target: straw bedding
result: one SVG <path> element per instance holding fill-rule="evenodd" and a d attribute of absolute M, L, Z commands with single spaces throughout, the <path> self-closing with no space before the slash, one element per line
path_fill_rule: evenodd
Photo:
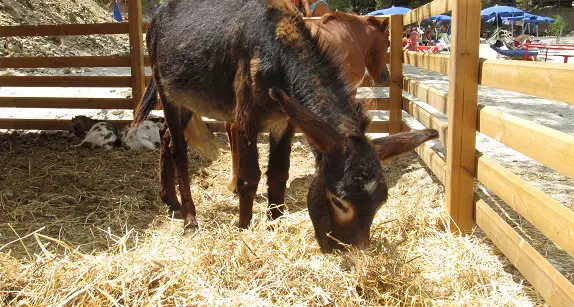
<path fill-rule="evenodd" d="M 521 276 L 508 273 L 508 263 L 486 242 L 475 237 L 454 236 L 447 229 L 442 186 L 428 174 L 413 153 L 384 167 L 390 190 L 390 199 L 378 213 L 372 228 L 372 247 L 364 252 L 352 250 L 342 254 L 322 255 L 315 241 L 305 202 L 307 187 L 313 173 L 313 159 L 304 140 L 297 136 L 292 155 L 291 176 L 287 193 L 288 215 L 271 223 L 264 218 L 266 187 L 263 177 L 256 200 L 254 223 L 248 231 L 233 227 L 238 219 L 238 199 L 225 189 L 229 173 L 229 146 L 224 147 L 218 160 L 209 162 L 191 154 L 192 191 L 197 207 L 201 230 L 190 236 L 181 235 L 182 221 L 169 216 L 157 195 L 158 185 L 157 152 L 108 151 L 70 148 L 70 143 L 80 141 L 64 133 L 50 134 L 0 134 L 0 305 L 25 306 L 289 306 L 427 306 L 530 306 L 542 303 L 532 290 L 521 283 Z M 260 158 L 263 172 L 267 154 L 266 137 L 261 137 Z"/>

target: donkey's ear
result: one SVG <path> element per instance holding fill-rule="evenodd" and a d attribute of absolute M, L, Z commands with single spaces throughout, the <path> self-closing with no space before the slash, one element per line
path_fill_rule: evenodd
<path fill-rule="evenodd" d="M 381 161 L 387 161 L 400 156 L 414 149 L 426 141 L 437 138 L 439 135 L 439 131 L 432 129 L 426 129 L 422 130 L 416 130 L 409 132 L 403 132 L 372 140 L 373 147 L 375 148 Z"/>
<path fill-rule="evenodd" d="M 370 17 L 366 17 L 366 21 L 371 25 L 377 28 L 382 32 L 386 31 L 388 29 L 389 25 L 389 18 L 379 18 L 372 16 L 368 16 Z"/>
<path fill-rule="evenodd" d="M 294 101 L 279 88 L 273 87 L 269 92 L 270 97 L 279 103 L 282 109 L 289 117 L 292 123 L 300 128 L 311 144 L 313 146 L 322 153 L 330 153 L 342 148 L 344 137 L 320 118 L 305 107 Z"/>

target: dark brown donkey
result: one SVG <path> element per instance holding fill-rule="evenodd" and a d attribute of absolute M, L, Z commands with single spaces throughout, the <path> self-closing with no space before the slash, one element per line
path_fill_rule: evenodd
<path fill-rule="evenodd" d="M 364 137 L 369 122 L 360 105 L 355 103 L 337 64 L 319 46 L 317 37 L 313 36 L 293 6 L 284 0 L 244 0 L 215 2 L 206 0 L 169 0 L 162 5 L 151 22 L 147 37 L 154 78 L 171 136 L 164 144 L 165 156 L 161 158 L 162 186 L 174 186 L 174 165 L 178 172 L 181 206 L 175 197 L 175 191 L 162 192 L 162 199 L 172 207 L 178 207 L 182 211 L 186 230 L 197 228 L 195 207 L 191 198 L 187 165 L 187 145 L 184 130 L 192 113 L 236 124 L 232 132 L 236 187 L 240 200 L 239 227 L 249 227 L 252 215 L 252 205 L 261 174 L 258 163 L 257 134 L 264 128 L 270 129 L 271 143 L 268 172 L 269 189 L 276 198 L 269 197 L 272 217 L 280 216 L 282 210 L 274 204 L 282 204 L 289 166 L 289 154 L 295 125 L 302 130 L 314 149 L 318 163 L 314 178 L 309 189 L 308 204 L 317 239 L 323 253 L 342 247 L 327 234 L 342 242 L 361 247 L 368 243 L 370 226 L 377 210 L 388 196 L 379 161 L 412 149 L 421 143 L 438 135 L 436 130 L 417 131 L 374 140 Z M 141 101 L 136 120 L 142 120 L 153 106 L 156 86 L 150 85 Z M 201 121 L 191 124 L 202 126 Z M 187 142 L 195 142 L 188 137 Z"/>
<path fill-rule="evenodd" d="M 384 85 L 390 76 L 386 64 L 387 51 L 389 46 L 388 27 L 388 19 L 378 19 L 374 17 L 362 17 L 357 15 L 338 12 L 333 12 L 322 16 L 320 20 L 305 20 L 307 27 L 311 30 L 311 34 L 319 38 L 319 46 L 333 58 L 340 60 L 342 64 L 343 75 L 352 96 L 356 96 L 357 89 L 366 77 L 376 85 Z M 230 191 L 235 191 L 236 178 L 232 168 L 229 185 Z M 234 123 L 226 123 L 226 128 L 231 147 L 233 144 L 231 133 Z M 369 100 L 361 99 L 357 102 L 365 103 Z M 364 74 L 366 68 L 370 75 Z"/>

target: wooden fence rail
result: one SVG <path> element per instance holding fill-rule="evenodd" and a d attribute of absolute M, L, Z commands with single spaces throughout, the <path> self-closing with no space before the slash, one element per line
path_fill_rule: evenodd
<path fill-rule="evenodd" d="M 440 131 L 439 139 L 447 147 L 447 159 L 446 163 L 427 143 L 417 147 L 416 152 L 446 187 L 447 208 L 457 226 L 464 231 L 470 228 L 474 212 L 476 223 L 520 271 L 551 306 L 574 306 L 574 286 L 531 246 L 482 200 L 474 200 L 473 176 L 477 179 L 569 254 L 574 256 L 574 213 L 528 183 L 480 153 L 475 153 L 475 135 L 477 130 L 571 178 L 574 164 L 574 137 L 486 107 L 478 105 L 476 93 L 479 84 L 574 104 L 574 67 L 559 64 L 490 60 L 478 60 L 478 35 L 480 2 L 468 0 L 437 0 L 404 15 L 404 26 L 453 9 L 453 15 L 451 56 L 409 52 L 403 54 L 404 63 L 450 76 L 450 91 L 446 93 L 408 78 L 403 79 L 405 90 L 424 102 L 408 99 L 404 100 L 403 109 L 426 127 L 431 127 Z M 448 115 L 448 125 L 444 121 L 444 115 Z M 465 185 L 460 189 L 460 179 Z M 413 128 L 406 123 L 405 129 Z"/>
<path fill-rule="evenodd" d="M 571 81 L 574 80 L 574 66 L 561 63 L 544 63 L 536 62 L 481 59 L 479 65 L 478 80 L 481 85 L 517 92 L 528 95 L 533 95 L 543 98 L 566 102 L 570 104 L 574 104 L 574 88 Z M 449 74 L 451 64 L 449 55 L 424 53 L 409 51 L 405 51 L 403 57 L 404 63 L 409 65 L 443 74 Z"/>
<path fill-rule="evenodd" d="M 555 130 L 515 116 L 498 111 L 491 107 L 487 107 L 479 104 L 477 127 L 478 131 L 488 136 L 554 170 L 573 179 L 574 177 L 574 136 Z M 418 106 L 427 105 L 446 115 L 446 108 L 448 97 L 448 93 L 431 87 L 405 77 L 405 90 L 426 103 L 412 102 Z M 440 123 L 435 123 L 430 127 L 446 130 Z M 420 118 L 421 123 L 427 123 L 430 119 Z M 405 111 L 412 111 L 414 107 L 404 108 Z M 412 115 L 422 116 L 418 110 L 413 110 L 418 111 Z M 429 121 L 438 121 L 436 116 Z"/>

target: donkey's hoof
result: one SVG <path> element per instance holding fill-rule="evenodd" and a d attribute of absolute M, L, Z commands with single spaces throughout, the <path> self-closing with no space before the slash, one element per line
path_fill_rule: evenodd
<path fill-rule="evenodd" d="M 241 229 L 248 229 L 250 225 L 250 221 L 244 222 L 246 221 L 240 221 L 236 224 L 236 228 L 237 227 Z"/>
<path fill-rule="evenodd" d="M 184 221 L 184 235 L 188 235 L 193 234 L 199 229 L 197 221 L 194 217 L 188 216 Z"/>
<path fill-rule="evenodd" d="M 199 231 L 199 227 L 197 225 L 195 226 L 189 226 L 184 227 L 184 230 L 183 235 L 185 236 L 189 236 L 194 234 Z"/>

